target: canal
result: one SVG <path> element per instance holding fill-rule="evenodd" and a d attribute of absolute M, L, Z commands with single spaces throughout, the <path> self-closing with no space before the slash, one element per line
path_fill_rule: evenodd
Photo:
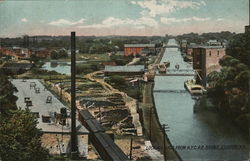
<path fill-rule="evenodd" d="M 155 103 L 157 111 L 161 124 L 169 124 L 169 130 L 167 134 L 172 144 L 184 161 L 190 161 L 195 160 L 199 161 L 206 160 L 247 160 L 249 156 L 247 147 L 249 142 L 247 136 L 244 136 L 237 126 L 232 123 L 225 118 L 222 117 L 208 108 L 198 104 L 198 112 L 194 113 L 192 107 L 197 106 L 196 102 L 184 88 L 184 81 L 188 79 L 192 79 L 192 76 L 156 76 L 154 90 L 163 90 L 166 92 L 154 92 Z M 180 65 L 180 69 L 192 69 L 192 65 L 183 61 L 180 51 L 176 48 L 167 48 L 161 61 L 161 62 L 170 61 L 170 69 L 174 69 L 176 64 Z M 171 39 L 168 45 L 176 45 L 175 39 Z"/>
<path fill-rule="evenodd" d="M 49 62 L 44 62 L 46 63 L 42 66 L 42 70 L 43 69 L 50 71 L 55 71 L 62 74 L 70 75 L 71 73 L 71 62 L 55 61 L 51 61 Z M 76 61 L 77 64 L 82 64 L 86 63 L 86 61 Z"/>

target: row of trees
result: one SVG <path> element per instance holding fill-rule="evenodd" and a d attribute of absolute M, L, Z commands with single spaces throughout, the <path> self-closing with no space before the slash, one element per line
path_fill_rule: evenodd
<path fill-rule="evenodd" d="M 210 88 L 208 88 L 208 97 L 212 99 L 213 103 L 217 106 L 219 110 L 228 115 L 234 120 L 238 122 L 244 129 L 248 130 L 248 123 L 250 120 L 250 116 L 249 112 L 250 102 L 249 98 L 250 72 L 249 68 L 250 66 L 250 52 L 249 54 L 250 48 L 250 33 L 241 34 L 234 36 L 232 40 L 231 40 L 227 49 L 227 55 L 222 58 L 219 63 L 223 67 L 219 73 L 215 71 L 209 74 L 207 80 L 209 84 Z"/>
<path fill-rule="evenodd" d="M 233 39 L 231 38 L 237 34 L 233 33 L 232 33 L 228 31 L 221 31 L 223 32 L 208 33 L 204 33 L 199 35 L 198 33 L 191 33 L 187 34 L 179 35 L 176 37 L 179 42 L 184 39 L 188 41 L 188 43 L 192 42 L 193 43 L 200 44 L 204 44 L 209 40 L 217 40 L 221 42 L 225 40 L 228 40 Z"/>

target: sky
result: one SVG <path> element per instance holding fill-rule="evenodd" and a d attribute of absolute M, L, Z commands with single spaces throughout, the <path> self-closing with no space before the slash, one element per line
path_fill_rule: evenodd
<path fill-rule="evenodd" d="M 157 35 L 164 36 L 165 34 L 174 35 L 193 32 L 196 33 L 213 32 L 228 31 L 239 33 L 244 32 L 244 26 L 249 24 L 249 0 L 0 0 L 0 37 L 16 37 L 24 35 L 69 35 L 71 31 L 76 31 L 77 36 L 83 36 L 128 35 L 148 36 Z"/>

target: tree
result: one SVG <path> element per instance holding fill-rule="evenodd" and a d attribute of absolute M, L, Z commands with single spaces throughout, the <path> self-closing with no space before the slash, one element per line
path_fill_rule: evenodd
<path fill-rule="evenodd" d="M 34 116 L 30 112 L 29 110 L 22 110 L 18 109 L 20 110 L 11 111 L 9 115 L 5 116 L 1 115 L 0 118 L 0 159 L 3 161 L 44 161 L 48 160 L 49 154 L 47 150 L 41 146 L 40 136 L 42 135 L 41 131 L 36 128 L 37 122 Z"/>
<path fill-rule="evenodd" d="M 249 96 L 249 83 L 250 79 L 249 60 L 250 41 L 245 38 L 250 36 L 246 34 L 238 34 L 231 40 L 227 49 L 227 55 L 222 58 L 219 63 L 222 67 L 221 72 L 211 72 L 208 76 L 207 80 L 209 84 L 208 93 L 207 95 L 213 102 L 223 114 L 229 115 L 231 119 L 237 122 L 244 129 L 248 132 L 248 122 L 246 122 L 250 120 L 249 109 L 250 105 Z"/>
<path fill-rule="evenodd" d="M 0 114 L 6 114 L 10 110 L 16 109 L 16 103 L 17 97 L 12 94 L 15 92 L 17 92 L 17 90 L 10 81 L 9 81 L 7 76 L 6 76 L 4 71 L 0 71 Z"/>
<path fill-rule="evenodd" d="M 124 77 L 117 75 L 113 75 L 115 76 L 110 76 L 109 78 L 109 82 L 111 82 L 119 86 L 119 87 L 126 86 L 126 82 L 124 78 Z"/>

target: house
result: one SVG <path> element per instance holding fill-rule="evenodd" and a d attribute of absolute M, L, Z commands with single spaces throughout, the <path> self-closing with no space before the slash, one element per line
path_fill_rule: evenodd
<path fill-rule="evenodd" d="M 44 58 L 48 57 L 50 54 L 49 50 L 45 48 L 33 48 L 29 49 L 31 50 L 31 55 L 36 55 L 37 57 Z"/>
<path fill-rule="evenodd" d="M 224 46 L 198 46 L 193 48 L 193 55 L 192 53 L 193 61 L 193 69 L 197 71 L 199 74 L 201 78 L 200 77 L 197 81 L 203 85 L 205 88 L 206 86 L 206 79 L 207 75 L 213 71 L 219 71 L 221 68 L 220 64 L 219 66 L 219 61 L 225 54 L 226 53 L 225 48 Z"/>
<path fill-rule="evenodd" d="M 155 53 L 156 49 L 155 44 L 125 44 L 124 47 L 124 56 L 128 56 L 133 55 L 133 56 L 140 55 L 146 52 L 149 53 L 150 50 L 150 53 Z"/>
<path fill-rule="evenodd" d="M 0 48 L 0 51 L 1 55 L 9 56 L 13 58 L 13 60 L 18 60 L 20 59 L 29 57 L 29 50 L 26 48 L 17 47 L 13 47 L 11 48 Z"/>
<path fill-rule="evenodd" d="M 138 65 L 122 66 L 111 66 L 107 65 L 109 66 L 105 66 L 104 72 L 105 76 L 116 75 L 124 75 L 128 76 L 133 75 L 143 75 L 144 73 L 144 65 Z"/>

